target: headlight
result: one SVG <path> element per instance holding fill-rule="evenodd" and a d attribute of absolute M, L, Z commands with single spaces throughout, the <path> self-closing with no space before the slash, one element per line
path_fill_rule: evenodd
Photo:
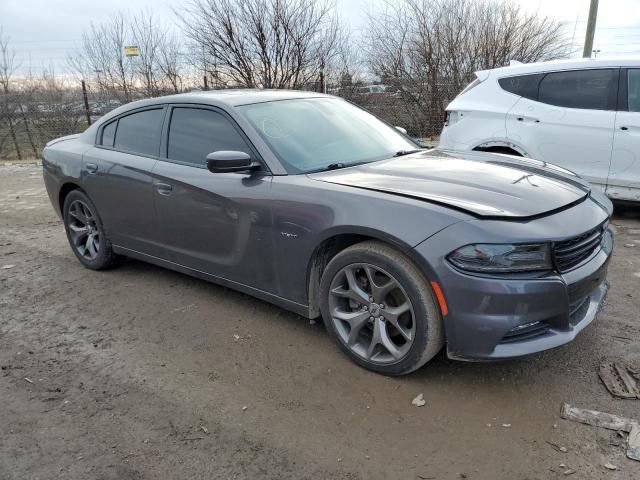
<path fill-rule="evenodd" d="M 552 269 L 551 254 L 549 244 L 472 244 L 460 248 L 447 255 L 448 260 L 456 266 L 464 270 L 483 273 L 500 273 L 542 271 Z"/>
<path fill-rule="evenodd" d="M 601 246 L 607 255 L 611 254 L 613 248 L 614 240 L 613 236 L 613 232 L 611 228 L 605 225 L 605 229 L 602 236 L 601 242 Z"/>

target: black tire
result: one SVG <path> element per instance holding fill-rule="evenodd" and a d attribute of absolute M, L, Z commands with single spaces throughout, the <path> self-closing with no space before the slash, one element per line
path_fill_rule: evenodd
<path fill-rule="evenodd" d="M 336 255 L 327 266 L 322 276 L 320 288 L 320 306 L 323 320 L 328 331 L 334 338 L 342 351 L 360 366 L 381 374 L 396 376 L 407 374 L 420 368 L 438 353 L 444 344 L 443 320 L 432 290 L 424 276 L 410 259 L 390 246 L 378 241 L 366 241 L 347 248 Z M 343 270 L 361 264 L 366 264 L 388 272 L 401 287 L 412 305 L 413 322 L 415 323 L 412 343 L 403 357 L 390 363 L 382 364 L 370 361 L 355 353 L 340 336 L 330 310 L 331 287 Z"/>
<path fill-rule="evenodd" d="M 81 263 L 87 268 L 95 270 L 102 270 L 111 268 L 116 265 L 118 257 L 113 252 L 111 243 L 105 232 L 102 222 L 95 206 L 86 194 L 80 190 L 73 190 L 66 196 L 63 207 L 63 216 L 65 229 L 69 243 L 73 252 Z M 72 228 L 77 228 L 78 224 L 77 213 L 76 211 L 79 205 L 85 205 L 92 217 L 84 217 L 91 219 L 91 228 L 92 232 L 96 232 L 95 236 L 97 240 L 94 244 L 95 255 L 87 253 L 85 256 L 82 252 L 82 246 L 78 246 L 76 240 L 78 233 L 72 232 Z"/>

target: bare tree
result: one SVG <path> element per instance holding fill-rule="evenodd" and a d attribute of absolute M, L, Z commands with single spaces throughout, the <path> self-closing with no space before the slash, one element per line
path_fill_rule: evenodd
<path fill-rule="evenodd" d="M 334 13 L 333 2 L 326 0 L 191 0 L 185 10 L 176 13 L 181 19 L 184 32 L 193 43 L 195 56 L 202 59 L 206 75 L 211 77 L 217 84 L 269 88 L 300 88 L 316 81 L 322 69 L 330 63 L 336 53 L 336 45 L 344 30 Z"/>
<path fill-rule="evenodd" d="M 2 28 L 0 26 L 0 85 L 2 88 L 3 103 L 2 120 L 6 120 L 9 130 L 9 134 L 12 138 L 18 159 L 22 159 L 22 155 L 17 138 L 13 117 L 14 111 L 14 107 L 10 99 L 10 83 L 17 67 L 15 60 L 16 52 L 9 48 L 9 37 L 4 35 Z"/>
<path fill-rule="evenodd" d="M 139 47 L 139 56 L 135 59 L 134 70 L 137 74 L 138 78 L 142 80 L 146 92 L 146 96 L 150 97 L 158 94 L 159 83 L 161 74 L 160 65 L 160 53 L 165 35 L 165 31 L 159 27 L 158 23 L 151 12 L 142 12 L 132 18 L 130 23 L 131 33 L 135 45 Z"/>
<path fill-rule="evenodd" d="M 117 97 L 126 102 L 131 101 L 134 78 L 134 70 L 131 61 L 125 56 L 124 47 L 131 35 L 127 20 L 122 13 L 117 13 L 106 22 L 98 25 L 92 23 L 88 31 L 83 32 L 81 52 L 68 60 L 74 70 L 85 78 L 91 76 L 98 87 L 104 94 Z"/>
<path fill-rule="evenodd" d="M 176 36 L 172 34 L 164 34 L 160 41 L 158 59 L 158 67 L 162 75 L 163 85 L 166 84 L 173 93 L 179 93 L 183 87 L 183 64 L 182 60 L 183 54 L 181 50 L 182 46 L 180 42 Z M 165 85 L 164 89 L 167 89 Z"/>
<path fill-rule="evenodd" d="M 567 44 L 562 37 L 562 25 L 552 19 L 523 11 L 518 5 L 501 0 L 386 0 L 383 9 L 369 13 L 364 45 L 368 64 L 372 72 L 399 91 L 415 134 L 434 134 L 440 130 L 439 117 L 445 106 L 472 78 L 475 71 L 503 66 L 511 60 L 529 62 L 559 58 L 567 55 Z"/>
<path fill-rule="evenodd" d="M 183 77 L 181 57 L 181 44 L 177 37 L 149 11 L 143 11 L 133 16 L 119 12 L 102 24 L 93 24 L 84 33 L 80 52 L 68 59 L 69 65 L 78 78 L 88 80 L 95 85 L 105 99 L 114 98 L 127 102 L 140 95 L 148 97 L 158 95 L 166 91 L 178 92 L 182 87 Z M 125 45 L 136 45 L 139 49 L 139 55 L 135 57 L 126 57 L 124 50 Z"/>

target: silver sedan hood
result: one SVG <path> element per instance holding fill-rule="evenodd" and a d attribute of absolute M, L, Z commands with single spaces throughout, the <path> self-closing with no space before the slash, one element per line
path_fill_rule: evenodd
<path fill-rule="evenodd" d="M 589 195 L 590 189 L 588 185 L 570 172 L 556 167 L 530 161 L 519 162 L 515 157 L 503 157 L 494 154 L 451 152 L 433 150 L 410 155 L 337 170 L 312 174 L 308 176 L 315 180 L 410 197 L 445 205 L 483 217 L 528 218 L 563 209 L 582 201 Z"/>

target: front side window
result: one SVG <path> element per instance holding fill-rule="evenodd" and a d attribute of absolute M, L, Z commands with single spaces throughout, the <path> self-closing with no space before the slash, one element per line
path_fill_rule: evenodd
<path fill-rule="evenodd" d="M 164 109 L 152 109 L 130 114 L 119 119 L 115 136 L 114 147 L 115 149 L 138 154 L 157 156 L 159 152 L 159 148 Z"/>
<path fill-rule="evenodd" d="M 280 160 L 288 173 L 302 173 L 326 169 L 331 165 L 347 166 L 352 164 L 365 163 L 392 157 L 395 153 L 416 150 L 418 146 L 398 131 L 367 112 L 341 99 L 319 98 L 307 98 L 268 102 L 241 106 L 237 109 L 244 115 Z"/>
<path fill-rule="evenodd" d="M 640 112 L 640 69 L 628 69 L 628 111 L 633 112 Z"/>
<path fill-rule="evenodd" d="M 240 151 L 250 153 L 248 146 L 240 134 L 225 116 L 212 110 L 182 107 L 173 108 L 170 124 L 167 155 L 169 159 L 202 166 L 206 165 L 206 156 L 215 151 L 227 150 Z"/>
<path fill-rule="evenodd" d="M 605 110 L 615 110 L 617 98 L 618 69 L 598 69 L 596 70 L 583 70 L 556 72 L 546 74 L 540 83 L 538 101 L 544 103 L 557 106 L 580 109 Z"/>
<path fill-rule="evenodd" d="M 498 82 L 502 89 L 515 94 L 529 99 L 536 100 L 538 95 L 538 88 L 541 80 L 544 75 L 542 74 L 533 74 L 531 75 L 521 75 L 509 77 L 505 77 L 498 80 Z"/>

